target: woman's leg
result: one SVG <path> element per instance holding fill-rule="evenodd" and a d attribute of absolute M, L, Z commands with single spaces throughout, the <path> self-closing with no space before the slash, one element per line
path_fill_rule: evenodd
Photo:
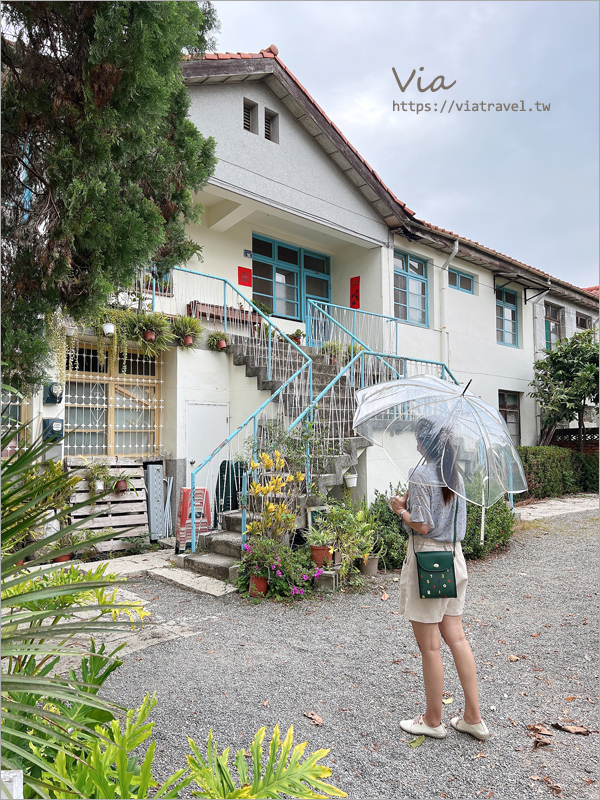
<path fill-rule="evenodd" d="M 451 616 L 445 615 L 439 626 L 441 634 L 451 651 L 463 690 L 465 702 L 465 709 L 463 717 L 467 724 L 478 724 L 481 720 L 478 693 L 476 666 L 472 651 L 464 633 L 461 616 Z"/>
<path fill-rule="evenodd" d="M 422 658 L 422 666 L 427 708 L 424 717 L 425 724 L 431 727 L 438 727 L 441 723 L 442 699 L 444 673 L 440 649 L 441 645 L 439 628 L 437 623 L 423 623 L 412 621 L 413 630 Z"/>

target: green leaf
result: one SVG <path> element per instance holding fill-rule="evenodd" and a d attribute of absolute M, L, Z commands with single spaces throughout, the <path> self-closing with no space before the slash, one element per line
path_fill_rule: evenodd
<path fill-rule="evenodd" d="M 413 739 L 407 743 L 408 746 L 412 748 L 416 748 L 422 745 L 425 739 L 424 734 Z"/>

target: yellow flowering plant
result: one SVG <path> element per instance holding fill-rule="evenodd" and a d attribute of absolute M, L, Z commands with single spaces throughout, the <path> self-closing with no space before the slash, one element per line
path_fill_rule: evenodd
<path fill-rule="evenodd" d="M 246 533 L 252 536 L 262 536 L 280 541 L 287 535 L 294 533 L 300 496 L 306 493 L 305 474 L 296 470 L 295 474 L 288 470 L 286 462 L 280 451 L 276 450 L 272 454 L 263 452 L 249 463 L 253 473 L 248 492 L 250 517 L 251 521 L 247 524 Z"/>

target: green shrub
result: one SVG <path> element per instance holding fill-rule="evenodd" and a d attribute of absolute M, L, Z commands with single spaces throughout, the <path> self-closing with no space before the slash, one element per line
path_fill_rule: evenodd
<path fill-rule="evenodd" d="M 304 596 L 311 593 L 314 586 L 314 578 L 323 571 L 317 570 L 315 564 L 311 559 L 309 548 L 300 548 L 294 551 L 288 546 L 271 539 L 259 537 L 252 537 L 245 546 L 236 583 L 238 590 L 243 593 L 248 593 L 251 575 L 256 575 L 267 578 L 268 582 L 267 596 L 283 599 Z"/>
<path fill-rule="evenodd" d="M 481 521 L 482 509 L 468 502 L 467 506 L 467 527 L 465 537 L 462 543 L 462 547 L 465 558 L 481 558 L 493 550 L 506 545 L 514 533 L 515 515 L 502 498 L 486 510 L 485 520 L 484 543 L 480 543 Z"/>
<path fill-rule="evenodd" d="M 514 496 L 517 501 L 533 498 L 557 497 L 567 493 L 590 492 L 598 492 L 598 458 L 591 454 L 584 454 L 565 448 L 553 446 L 543 447 L 539 446 L 517 447 L 523 463 L 529 489 L 528 492 Z"/>
<path fill-rule="evenodd" d="M 480 558 L 498 547 L 504 546 L 510 539 L 514 531 L 515 517 L 504 501 L 500 500 L 486 511 L 484 545 L 480 544 L 481 508 L 467 502 L 467 528 L 465 538 L 462 543 L 463 552 L 466 558 Z M 375 489 L 375 498 L 369 509 L 377 532 L 387 547 L 387 551 L 383 558 L 387 568 L 401 568 L 405 556 L 408 539 L 399 516 L 388 508 L 388 500 L 396 495 L 405 493 L 405 488 L 399 484 L 395 489 L 391 483 L 388 492 L 384 494 Z"/>
<path fill-rule="evenodd" d="M 384 494 L 375 489 L 375 498 L 369 507 L 369 511 L 376 532 L 385 547 L 385 553 L 380 558 L 388 569 L 396 569 L 401 568 L 405 556 L 408 536 L 404 529 L 400 517 L 389 508 L 388 501 L 396 495 L 403 495 L 406 491 L 406 487 L 400 484 L 395 487 L 390 483 L 388 492 Z"/>

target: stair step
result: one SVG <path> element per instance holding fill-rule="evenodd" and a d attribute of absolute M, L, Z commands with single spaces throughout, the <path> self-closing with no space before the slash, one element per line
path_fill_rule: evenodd
<path fill-rule="evenodd" d="M 176 557 L 177 564 L 185 569 L 190 570 L 199 574 L 225 581 L 229 580 L 229 569 L 239 559 L 213 553 L 197 553 L 193 554 L 181 554 Z"/>
<path fill-rule="evenodd" d="M 227 600 L 233 595 L 237 593 L 237 589 L 233 586 L 218 579 L 202 575 L 196 574 L 188 569 L 174 568 L 160 568 L 152 571 L 152 576 L 164 582 L 186 589 L 218 599 Z"/>
<path fill-rule="evenodd" d="M 212 535 L 210 547 L 212 553 L 230 557 L 239 560 L 241 553 L 241 532 L 220 531 Z"/>

